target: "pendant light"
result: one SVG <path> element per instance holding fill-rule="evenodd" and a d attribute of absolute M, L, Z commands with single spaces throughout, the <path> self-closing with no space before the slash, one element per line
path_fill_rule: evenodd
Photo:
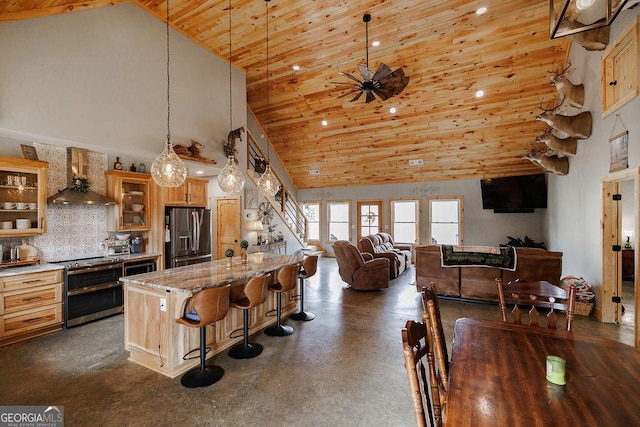
<path fill-rule="evenodd" d="M 269 108 L 269 11 L 268 4 L 269 0 L 265 0 L 266 12 L 266 26 L 267 30 L 266 45 L 266 53 L 267 59 L 266 63 L 267 77 L 267 93 L 266 97 L 267 103 L 267 163 L 265 171 L 258 180 L 257 185 L 258 191 L 263 195 L 273 197 L 280 189 L 280 184 L 277 178 L 270 168 L 270 164 L 269 147 L 270 145 L 268 136 L 270 127 Z"/>
<path fill-rule="evenodd" d="M 241 191 L 244 186 L 244 177 L 239 167 L 238 167 L 234 156 L 230 155 L 228 158 L 227 163 L 218 176 L 218 184 L 223 192 L 232 193 L 237 193 Z M 230 130 L 233 130 L 232 90 L 232 40 L 231 36 L 232 28 L 231 12 L 232 8 L 232 2 L 229 0 L 229 75 L 229 102 Z"/>
<path fill-rule="evenodd" d="M 156 184 L 161 187 L 179 187 L 184 183 L 187 173 L 187 169 L 183 161 L 175 152 L 171 141 L 170 130 L 170 74 L 169 70 L 170 66 L 169 35 L 169 0 L 166 0 L 166 35 L 167 57 L 167 139 L 165 148 L 154 161 L 151 168 L 151 175 Z"/>

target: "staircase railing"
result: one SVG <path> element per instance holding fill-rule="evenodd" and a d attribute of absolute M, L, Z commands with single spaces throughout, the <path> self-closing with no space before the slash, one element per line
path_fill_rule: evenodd
<path fill-rule="evenodd" d="M 275 171 L 271 168 L 271 172 L 275 174 L 282 187 L 274 197 L 266 197 L 275 210 L 301 244 L 305 242 L 307 233 L 307 218 L 293 196 Z M 250 132 L 247 132 L 247 174 L 256 185 L 261 175 L 265 170 L 267 163 L 266 157 Z"/>

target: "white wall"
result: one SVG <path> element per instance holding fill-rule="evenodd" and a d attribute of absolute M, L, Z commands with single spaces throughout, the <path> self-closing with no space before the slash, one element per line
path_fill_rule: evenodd
<path fill-rule="evenodd" d="M 600 287 L 602 258 L 601 217 L 602 206 L 600 188 L 600 179 L 609 173 L 609 140 L 612 134 L 619 134 L 623 129 L 618 122 L 613 133 L 617 113 L 629 133 L 629 168 L 640 166 L 640 99 L 637 97 L 603 120 L 601 116 L 601 61 L 606 51 L 590 52 L 573 43 L 569 59 L 576 71 L 568 77 L 574 83 L 585 83 L 585 105 L 581 111 L 592 111 L 593 129 L 590 139 L 579 141 L 577 155 L 570 160 L 570 169 L 567 177 L 551 176 L 549 180 L 548 219 L 548 233 L 546 238 L 552 248 L 564 252 L 563 261 L 563 275 L 583 276 L 588 282 L 596 287 Z M 640 12 L 640 9 L 622 11 L 611 27 L 611 47 L 617 37 Z"/>
<path fill-rule="evenodd" d="M 113 156 L 120 155 L 124 166 L 144 161 L 149 169 L 152 161 L 163 148 L 167 132 L 166 28 L 164 23 L 134 4 L 123 4 L 60 15 L 0 24 L 0 101 L 0 137 L 83 147 L 110 155 L 110 168 Z M 170 33 L 171 72 L 171 133 L 174 144 L 190 145 L 191 138 L 205 145 L 203 153 L 223 166 L 226 159 L 222 147 L 229 131 L 229 64 L 172 29 Z M 233 67 L 234 128 L 246 125 L 246 85 L 244 72 Z M 242 159 L 245 150 L 240 149 Z"/>

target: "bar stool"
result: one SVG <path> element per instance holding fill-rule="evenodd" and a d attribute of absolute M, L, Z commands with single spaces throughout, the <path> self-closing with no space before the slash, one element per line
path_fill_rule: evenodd
<path fill-rule="evenodd" d="M 282 293 L 287 292 L 294 288 L 296 285 L 296 281 L 300 267 L 300 264 L 286 266 L 280 269 L 277 276 L 278 282 L 269 286 L 269 290 L 277 293 L 277 302 L 276 311 L 277 321 L 276 325 L 269 327 L 264 330 L 264 334 L 271 336 L 285 336 L 293 333 L 293 327 L 281 324 L 282 302 Z"/>
<path fill-rule="evenodd" d="M 311 313 L 306 313 L 304 310 L 304 279 L 314 276 L 317 270 L 318 255 L 311 255 L 306 257 L 303 261 L 298 275 L 300 292 L 298 299 L 300 300 L 300 311 L 293 313 L 289 316 L 290 319 L 300 321 L 310 321 L 315 318 L 315 314 Z"/>
<path fill-rule="evenodd" d="M 229 307 L 230 291 L 231 285 L 227 285 L 206 289 L 195 293 L 187 302 L 184 317 L 176 319 L 176 322 L 189 327 L 200 327 L 200 343 L 199 347 L 200 357 L 200 366 L 187 371 L 181 378 L 181 384 L 186 387 L 192 388 L 208 386 L 213 384 L 221 379 L 224 374 L 223 368 L 215 365 L 206 365 L 206 353 L 211 350 L 206 345 L 206 326 L 222 319 L 226 316 Z M 198 349 L 194 349 L 185 355 L 183 359 L 187 360 L 189 355 Z"/>
<path fill-rule="evenodd" d="M 231 347 L 228 353 L 230 357 L 237 359 L 244 359 L 256 357 L 263 351 L 263 346 L 256 343 L 249 343 L 249 313 L 250 309 L 262 304 L 266 301 L 268 294 L 268 280 L 272 274 L 267 274 L 262 276 L 252 278 L 246 284 L 244 288 L 244 296 L 238 300 L 231 302 L 230 306 L 236 308 L 243 310 L 243 342 Z"/>

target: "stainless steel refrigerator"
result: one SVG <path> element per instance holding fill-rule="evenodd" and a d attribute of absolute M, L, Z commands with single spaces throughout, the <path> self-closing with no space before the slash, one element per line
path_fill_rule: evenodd
<path fill-rule="evenodd" d="M 211 241 L 211 209 L 179 207 L 165 208 L 165 268 L 170 268 L 205 262 L 212 260 Z"/>

